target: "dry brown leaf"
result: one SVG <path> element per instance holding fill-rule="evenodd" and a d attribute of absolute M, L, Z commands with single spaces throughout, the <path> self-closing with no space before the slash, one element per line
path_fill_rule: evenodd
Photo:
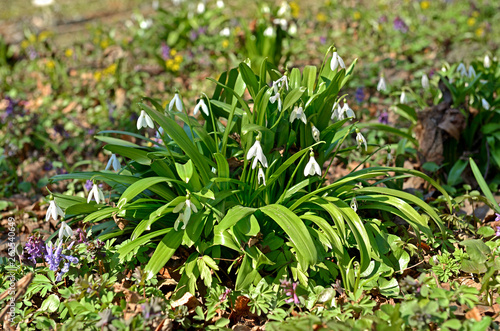
<path fill-rule="evenodd" d="M 474 319 L 477 321 L 481 321 L 481 315 L 477 307 L 474 307 L 465 314 L 465 317 L 468 319 Z"/>
<path fill-rule="evenodd" d="M 189 310 L 190 310 L 194 308 L 200 304 L 197 300 L 191 293 L 187 292 L 179 299 L 175 301 L 171 304 L 171 308 L 174 309 L 183 305 L 187 306 Z"/>

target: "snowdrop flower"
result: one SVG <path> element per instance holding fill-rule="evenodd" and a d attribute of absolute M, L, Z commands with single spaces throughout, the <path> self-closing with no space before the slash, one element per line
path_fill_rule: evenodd
<path fill-rule="evenodd" d="M 42 7 L 52 5 L 54 2 L 54 0 L 32 0 L 32 5 L 36 7 Z"/>
<path fill-rule="evenodd" d="M 468 73 L 468 77 L 471 78 L 472 78 L 476 77 L 476 73 L 473 67 L 471 66 L 473 65 L 469 65 Z"/>
<path fill-rule="evenodd" d="M 380 79 L 377 86 L 377 91 L 387 91 L 387 88 L 383 74 L 380 78 Z"/>
<path fill-rule="evenodd" d="M 200 14 L 204 13 L 205 11 L 205 4 L 203 2 L 199 2 L 197 6 L 197 13 Z"/>
<path fill-rule="evenodd" d="M 60 243 L 65 237 L 67 237 L 69 238 L 73 236 L 73 230 L 63 221 L 59 230 L 59 239 Z"/>
<path fill-rule="evenodd" d="M 320 140 L 320 132 L 313 124 L 312 126 L 312 133 L 313 139 L 317 142 L 321 141 Z"/>
<path fill-rule="evenodd" d="M 230 36 L 230 29 L 227 27 L 225 27 L 225 28 L 221 30 L 219 34 L 221 35 L 219 36 L 226 36 L 224 37 Z"/>
<path fill-rule="evenodd" d="M 428 76 L 424 73 L 421 80 L 422 87 L 425 89 L 429 89 L 430 87 L 429 80 Z"/>
<path fill-rule="evenodd" d="M 217 8 L 221 9 L 225 7 L 224 1 L 222 0 L 217 0 L 216 4 Z"/>
<path fill-rule="evenodd" d="M 402 91 L 400 98 L 400 103 L 402 104 L 406 104 L 408 101 L 406 96 L 405 91 Z"/>
<path fill-rule="evenodd" d="M 305 167 L 304 172 L 304 176 L 312 176 L 316 174 L 319 175 L 321 175 L 321 169 L 314 157 L 314 153 L 312 149 L 311 150 L 310 155 L 310 159 L 306 166 Z"/>
<path fill-rule="evenodd" d="M 356 139 L 358 145 L 357 149 L 358 148 L 362 146 L 363 143 L 365 147 L 365 151 L 367 151 L 367 142 L 366 140 L 359 130 L 360 129 L 356 129 L 356 134 L 357 132 Z"/>
<path fill-rule="evenodd" d="M 468 76 L 467 71 L 464 64 L 462 63 L 460 63 L 457 69 L 457 71 L 462 77 L 467 76 Z"/>
<path fill-rule="evenodd" d="M 180 203 L 174 208 L 173 213 L 179 213 L 179 215 L 174 224 L 174 229 L 177 231 L 179 225 L 181 221 L 183 222 L 183 226 L 180 228 L 183 230 L 185 229 L 191 216 L 193 212 L 197 214 L 198 210 L 194 203 L 190 200 L 190 194 L 188 193 L 185 201 Z M 183 210 L 183 212 L 180 211 Z"/>
<path fill-rule="evenodd" d="M 299 107 L 295 106 L 291 113 L 290 118 L 290 123 L 292 123 L 297 119 L 302 120 L 303 124 L 307 124 L 307 119 L 302 107 Z"/>
<path fill-rule="evenodd" d="M 276 25 L 280 25 L 282 29 L 282 30 L 286 31 L 288 27 L 288 23 L 286 19 L 282 18 L 281 19 L 277 18 L 273 20 L 273 23 Z"/>
<path fill-rule="evenodd" d="M 268 37 L 272 37 L 274 33 L 274 31 L 272 27 L 270 26 L 271 27 L 266 28 L 263 33 L 264 36 Z"/>
<path fill-rule="evenodd" d="M 348 118 L 349 117 L 355 118 L 356 117 L 354 112 L 349 106 L 347 102 L 344 102 L 344 105 L 342 109 L 343 114 L 342 118 L 345 114 Z"/>
<path fill-rule="evenodd" d="M 101 201 L 105 203 L 105 199 L 102 190 L 94 183 L 92 188 L 89 193 L 87 201 L 89 204 L 93 197 L 98 205 Z"/>
<path fill-rule="evenodd" d="M 296 35 L 297 31 L 297 26 L 296 24 L 292 22 L 290 25 L 290 27 L 288 31 L 289 34 L 293 36 Z"/>
<path fill-rule="evenodd" d="M 387 161 L 386 166 L 390 166 L 388 165 L 392 162 L 393 158 L 392 152 L 391 149 L 388 149 L 387 157 Z"/>
<path fill-rule="evenodd" d="M 46 214 L 45 221 L 49 221 L 50 219 L 51 218 L 56 221 L 58 220 L 58 216 L 60 216 L 63 218 L 65 217 L 64 213 L 60 207 L 55 203 L 55 200 L 50 200 L 48 209 L 47 210 Z"/>
<path fill-rule="evenodd" d="M 340 65 L 340 67 L 345 69 L 345 65 L 343 59 L 339 56 L 337 52 L 334 52 L 332 57 L 331 59 L 330 66 L 332 71 L 336 71 L 338 66 Z"/>
<path fill-rule="evenodd" d="M 282 1 L 282 2 L 278 11 L 277 14 L 278 17 L 281 17 L 288 13 L 291 10 L 289 5 L 286 1 Z"/>
<path fill-rule="evenodd" d="M 106 170 L 107 170 L 112 166 L 115 171 L 119 171 L 121 168 L 120 162 L 118 160 L 116 156 L 117 155 L 113 153 L 110 158 L 105 169 Z"/>
<path fill-rule="evenodd" d="M 260 166 L 259 168 L 258 173 L 258 183 L 261 184 L 261 180 L 264 186 L 266 186 L 265 175 L 263 170 Z"/>
<path fill-rule="evenodd" d="M 202 98 L 195 107 L 193 113 L 195 116 L 198 113 L 200 108 L 206 116 L 209 116 L 209 113 L 207 105 L 205 103 L 203 98 Z"/>
<path fill-rule="evenodd" d="M 279 94 L 277 85 L 274 85 L 274 87 L 275 95 L 269 98 L 269 100 L 273 105 L 276 101 L 277 99 L 278 103 L 278 110 L 281 111 L 282 107 L 282 101 L 281 103 L 280 92 Z"/>
<path fill-rule="evenodd" d="M 487 110 L 491 109 L 490 108 L 490 105 L 487 100 L 486 101 L 483 97 L 481 100 L 483 108 Z"/>
<path fill-rule="evenodd" d="M 491 63 L 490 59 L 488 55 L 487 54 L 484 58 L 484 67 L 486 68 L 490 68 L 491 64 Z"/>
<path fill-rule="evenodd" d="M 351 201 L 350 206 L 354 211 L 355 212 L 357 212 L 358 206 L 357 201 L 355 197 L 353 197 Z"/>
<path fill-rule="evenodd" d="M 260 138 L 258 135 L 254 144 L 249 150 L 247 156 L 247 160 L 254 158 L 253 162 L 252 163 L 252 169 L 255 169 L 256 166 L 258 161 L 262 164 L 263 167 L 267 168 L 268 166 L 267 160 L 266 157 L 263 152 L 262 148 L 260 144 Z"/>
<path fill-rule="evenodd" d="M 334 104 L 333 109 L 332 117 L 331 118 L 332 120 L 336 119 L 339 120 L 343 120 L 344 118 L 344 109 L 340 107 L 340 104 Z"/>
<path fill-rule="evenodd" d="M 169 111 L 173 111 L 172 110 L 175 104 L 175 106 L 178 111 L 182 111 L 183 109 L 182 101 L 180 97 L 178 92 L 176 92 L 174 98 L 170 101 L 169 106 Z"/>
<path fill-rule="evenodd" d="M 285 73 L 282 77 L 277 80 L 273 82 L 273 88 L 275 88 L 275 94 L 277 91 L 277 87 L 282 87 L 284 81 L 285 85 L 287 91 L 289 88 L 288 82 L 288 78 L 286 74 Z"/>
<path fill-rule="evenodd" d="M 153 129 L 154 127 L 153 121 L 152 120 L 149 116 L 144 110 L 141 110 L 141 113 L 138 119 L 137 124 L 137 128 L 139 131 L 142 127 L 146 128 L 149 127 Z"/>

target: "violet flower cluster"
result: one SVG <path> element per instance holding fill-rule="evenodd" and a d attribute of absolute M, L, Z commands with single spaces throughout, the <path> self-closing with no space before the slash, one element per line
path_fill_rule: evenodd
<path fill-rule="evenodd" d="M 64 261 L 64 265 L 61 269 L 56 275 L 56 281 L 61 281 L 62 277 L 65 273 L 69 271 L 70 264 L 76 264 L 80 261 L 76 257 L 69 255 L 62 254 L 63 249 L 61 241 L 57 247 L 53 247 L 52 241 L 46 244 L 46 253 L 44 256 L 45 260 L 49 266 L 49 269 L 56 272 L 59 268 L 61 262 Z M 71 249 L 74 243 L 73 241 L 68 247 L 68 249 Z"/>
<path fill-rule="evenodd" d="M 44 242 L 41 237 L 34 235 L 33 235 L 29 237 L 27 242 L 24 248 L 23 258 L 27 259 L 31 261 L 35 264 L 37 263 L 36 259 L 38 258 L 42 258 L 46 253 L 46 248 Z"/>
<path fill-rule="evenodd" d="M 292 302 L 297 305 L 301 303 L 296 293 L 297 282 L 291 282 L 287 280 L 281 280 L 281 286 L 284 290 L 285 293 L 289 298 L 284 301 L 287 303 L 292 303 Z"/>

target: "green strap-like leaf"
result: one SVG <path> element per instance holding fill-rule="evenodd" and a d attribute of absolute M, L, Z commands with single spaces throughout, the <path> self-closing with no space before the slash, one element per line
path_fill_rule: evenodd
<path fill-rule="evenodd" d="M 482 174 L 478 167 L 472 158 L 469 158 L 470 165 L 473 173 L 484 195 L 489 201 L 492 205 L 494 209 L 497 213 L 500 213 L 500 208 L 495 199 L 485 180 L 484 179 Z"/>
<path fill-rule="evenodd" d="M 148 280 L 154 277 L 168 261 L 173 255 L 177 249 L 181 244 L 184 231 L 174 231 L 172 230 L 161 240 L 152 256 L 145 268 L 145 272 L 148 276 Z"/>

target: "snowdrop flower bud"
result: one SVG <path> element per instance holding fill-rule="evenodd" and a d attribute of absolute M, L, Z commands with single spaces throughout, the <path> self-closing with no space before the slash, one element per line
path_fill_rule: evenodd
<path fill-rule="evenodd" d="M 464 64 L 462 63 L 460 63 L 457 69 L 457 71 L 462 77 L 467 76 L 467 71 Z"/>
<path fill-rule="evenodd" d="M 217 0 L 216 4 L 217 8 L 221 9 L 224 8 L 225 5 L 223 0 Z"/>
<path fill-rule="evenodd" d="M 180 97 L 178 92 L 176 92 L 174 97 L 169 104 L 169 111 L 173 111 L 172 110 L 175 104 L 175 106 L 178 111 L 182 111 L 183 109 L 182 101 Z"/>
<path fill-rule="evenodd" d="M 265 175 L 263 170 L 260 166 L 258 172 L 258 183 L 261 184 L 261 181 L 263 185 L 266 186 Z"/>
<path fill-rule="evenodd" d="M 387 155 L 387 161 L 386 166 L 389 166 L 393 159 L 393 157 L 391 149 L 389 147 Z"/>
<path fill-rule="evenodd" d="M 105 169 L 106 170 L 110 170 L 108 169 L 112 166 L 115 171 L 119 171 L 121 168 L 120 162 L 118 160 L 116 156 L 116 154 L 112 154 L 109 160 Z"/>
<path fill-rule="evenodd" d="M 343 59 L 339 56 L 337 52 L 334 52 L 332 57 L 331 59 L 330 66 L 332 71 L 336 71 L 338 66 L 340 65 L 340 67 L 345 69 L 345 65 Z"/>
<path fill-rule="evenodd" d="M 253 162 L 252 163 L 252 169 L 255 169 L 256 166 L 258 161 L 262 164 L 263 167 L 267 168 L 268 166 L 267 159 L 264 154 L 262 148 L 260 144 L 260 138 L 258 135 L 254 144 L 249 150 L 247 156 L 247 160 L 254 158 Z"/>
<path fill-rule="evenodd" d="M 73 236 L 73 232 L 71 228 L 63 221 L 59 230 L 59 239 L 60 243 L 65 237 L 71 238 L 69 237 Z"/>
<path fill-rule="evenodd" d="M 429 89 L 430 87 L 429 80 L 428 76 L 424 73 L 421 80 L 422 87 L 425 89 Z"/>
<path fill-rule="evenodd" d="M 357 132 L 356 139 L 358 146 L 357 148 L 361 147 L 363 143 L 365 147 L 365 151 L 367 151 L 367 143 L 365 138 L 357 128 L 356 130 L 356 134 Z"/>
<path fill-rule="evenodd" d="M 350 206 L 354 211 L 355 212 L 357 212 L 358 207 L 356 198 L 354 196 L 351 201 Z"/>
<path fill-rule="evenodd" d="M 58 220 L 58 216 L 60 216 L 63 218 L 65 217 L 64 213 L 60 207 L 56 204 L 55 200 L 50 200 L 48 209 L 47 210 L 46 214 L 45 221 L 49 221 L 50 219 L 51 218 L 56 221 Z"/>
<path fill-rule="evenodd" d="M 303 120 L 301 121 L 305 124 L 307 124 L 307 119 L 302 107 L 299 107 L 295 106 L 290 116 L 290 123 L 293 123 L 296 119 Z"/>
<path fill-rule="evenodd" d="M 87 204 L 88 202 L 89 204 L 93 197 L 98 205 L 101 201 L 105 203 L 105 199 L 102 190 L 94 183 L 92 188 L 88 195 Z"/>
<path fill-rule="evenodd" d="M 486 110 L 489 110 L 490 109 L 490 105 L 487 100 L 486 101 L 483 97 L 481 100 L 483 108 Z"/>
<path fill-rule="evenodd" d="M 138 119 L 137 124 L 137 128 L 139 131 L 142 127 L 146 128 L 149 127 L 153 129 L 154 127 L 153 121 L 152 120 L 149 116 L 144 110 L 141 110 L 141 113 Z"/>
<path fill-rule="evenodd" d="M 488 55 L 487 54 L 484 58 L 484 67 L 486 68 L 490 68 L 491 64 L 491 63 L 490 59 Z"/>
<path fill-rule="evenodd" d="M 205 103 L 203 98 L 202 98 L 195 107 L 193 113 L 195 116 L 198 113 L 200 108 L 206 116 L 209 116 L 209 113 L 207 105 Z"/>
<path fill-rule="evenodd" d="M 297 31 L 297 26 L 296 24 L 292 22 L 290 25 L 290 27 L 288 31 L 289 34 L 293 36 L 296 35 Z"/>
<path fill-rule="evenodd" d="M 203 2 L 199 2 L 197 6 L 197 13 L 200 14 L 204 13 L 205 11 L 205 4 Z"/>
<path fill-rule="evenodd" d="M 401 104 L 405 104 L 407 103 L 407 99 L 406 96 L 405 91 L 402 91 L 400 98 L 400 102 Z"/>
<path fill-rule="evenodd" d="M 221 35 L 219 36 L 226 36 L 224 37 L 230 36 L 230 29 L 227 27 L 225 27 L 225 28 L 221 30 L 219 34 Z"/>
<path fill-rule="evenodd" d="M 387 91 L 387 88 L 383 74 L 380 78 L 380 79 L 377 86 L 377 91 Z"/>
<path fill-rule="evenodd" d="M 304 176 L 312 176 L 316 174 L 319 175 L 321 175 L 321 169 L 314 157 L 314 153 L 312 149 L 311 150 L 310 155 L 310 159 L 306 166 L 305 167 L 304 172 Z"/>
<path fill-rule="evenodd" d="M 470 78 L 474 78 L 476 77 L 476 73 L 473 67 L 471 66 L 473 65 L 469 65 L 468 76 Z"/>
<path fill-rule="evenodd" d="M 263 33 L 264 36 L 268 37 L 272 37 L 274 33 L 274 31 L 272 27 L 270 26 L 271 27 L 266 28 Z"/>
<path fill-rule="evenodd" d="M 313 124 L 312 126 L 312 133 L 313 139 L 317 142 L 321 141 L 320 140 L 320 132 Z"/>

